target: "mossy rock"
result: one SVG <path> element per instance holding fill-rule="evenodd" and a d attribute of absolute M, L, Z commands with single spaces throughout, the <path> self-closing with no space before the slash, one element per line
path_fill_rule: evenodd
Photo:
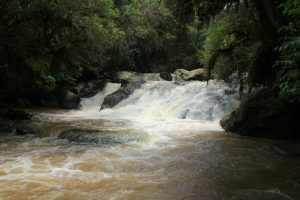
<path fill-rule="evenodd" d="M 148 137 L 147 133 L 139 131 L 129 130 L 95 130 L 77 129 L 73 129 L 71 130 L 67 130 L 63 132 L 59 135 L 59 138 L 69 140 L 70 142 L 87 143 L 106 145 L 124 144 L 134 142 L 145 141 Z"/>
<path fill-rule="evenodd" d="M 296 110 L 298 106 L 296 102 L 292 103 L 286 102 L 280 98 L 275 90 L 265 89 L 247 100 L 239 108 L 223 118 L 220 122 L 221 126 L 227 131 L 247 136 L 263 137 L 272 138 L 292 138 L 299 137 L 296 131 L 296 126 L 299 122 L 299 118 L 295 116 L 297 116 Z"/>

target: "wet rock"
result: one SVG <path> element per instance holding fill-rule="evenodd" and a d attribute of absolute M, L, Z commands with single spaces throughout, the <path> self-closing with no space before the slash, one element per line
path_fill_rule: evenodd
<path fill-rule="evenodd" d="M 297 132 L 296 125 L 300 123 L 299 118 L 295 117 L 298 113 L 296 112 L 298 105 L 284 101 L 278 96 L 276 91 L 268 90 L 263 90 L 243 103 L 239 108 L 223 118 L 220 122 L 221 126 L 227 131 L 247 136 L 261 137 L 274 138 L 295 138 L 300 136 Z"/>
<path fill-rule="evenodd" d="M 141 132 L 130 130 L 85 130 L 75 129 L 73 130 L 69 130 L 62 132 L 59 136 L 59 138 L 69 140 L 70 142 L 87 143 L 98 144 L 109 145 L 120 144 L 124 144 L 137 141 L 142 141 L 146 139 L 147 138 L 147 134 L 143 132 Z"/>
<path fill-rule="evenodd" d="M 101 110 L 114 107 L 115 106 L 122 101 L 126 99 L 132 94 L 133 94 L 136 89 L 139 89 L 144 82 L 134 82 L 128 84 L 117 91 L 105 97 L 105 98 L 101 106 Z"/>
<path fill-rule="evenodd" d="M 86 81 L 88 82 L 83 82 L 76 85 L 68 89 L 60 89 L 57 94 L 57 97 L 59 101 L 60 106 L 67 109 L 76 109 L 79 107 L 80 99 L 90 97 L 96 95 L 99 91 L 103 90 L 107 82 L 103 81 Z"/>
<path fill-rule="evenodd" d="M 183 69 L 179 69 L 175 70 L 174 74 L 185 81 L 191 81 L 195 80 L 199 81 L 203 81 L 207 80 L 207 74 L 206 69 L 202 68 L 198 68 L 200 69 L 197 69 L 190 71 Z"/>
<path fill-rule="evenodd" d="M 171 74 L 167 72 L 162 72 L 159 74 L 160 78 L 161 78 L 167 81 L 172 81 L 173 78 Z"/>
<path fill-rule="evenodd" d="M 15 132 L 16 129 L 15 126 L 14 122 L 11 120 L 3 118 L 0 118 L 0 135 L 6 134 L 10 134 Z"/>
<path fill-rule="evenodd" d="M 59 92 L 58 97 L 60 105 L 64 108 L 69 109 L 74 109 L 78 108 L 80 100 L 80 96 L 69 90 L 65 89 L 61 89 Z"/>
<path fill-rule="evenodd" d="M 188 114 L 189 114 L 190 110 L 188 109 L 186 109 L 181 115 L 180 119 L 186 119 Z"/>
<path fill-rule="evenodd" d="M 6 118 L 12 120 L 30 120 L 32 118 L 32 114 L 27 113 L 23 111 L 11 109 L 0 109 L 0 117 L 2 118 Z"/>

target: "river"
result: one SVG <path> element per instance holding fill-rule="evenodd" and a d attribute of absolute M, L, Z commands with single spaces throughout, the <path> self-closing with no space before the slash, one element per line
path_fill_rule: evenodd
<path fill-rule="evenodd" d="M 160 81 L 147 81 L 128 98 L 113 108 L 99 111 L 105 96 L 117 90 L 120 84 L 108 84 L 105 89 L 94 97 L 82 99 L 80 110 L 31 109 L 34 119 L 25 123 L 37 132 L 37 136 L 29 135 L 25 136 L 9 135 L 0 137 L 0 199 L 46 199 L 68 199 L 72 200 L 83 199 L 111 199 L 174 200 L 198 199 L 202 200 L 238 199 L 300 199 L 300 159 L 296 156 L 280 154 L 273 149 L 274 144 L 291 145 L 291 141 L 280 141 L 243 137 L 224 132 L 218 122 L 223 115 L 241 104 L 236 94 L 225 95 L 226 85 L 219 83 L 207 85 L 203 82 L 191 82 L 182 84 Z"/>

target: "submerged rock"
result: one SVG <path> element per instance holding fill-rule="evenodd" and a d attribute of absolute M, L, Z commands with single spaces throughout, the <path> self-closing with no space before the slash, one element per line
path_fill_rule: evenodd
<path fill-rule="evenodd" d="M 69 130 L 62 132 L 59 136 L 59 138 L 69 140 L 70 142 L 87 143 L 99 144 L 108 145 L 120 144 L 124 144 L 137 141 L 141 141 L 146 140 L 147 136 L 147 134 L 143 132 L 141 132 L 130 130 L 85 130 L 75 129 L 73 130 Z"/>
<path fill-rule="evenodd" d="M 263 90 L 243 103 L 239 108 L 223 118 L 220 122 L 221 126 L 227 131 L 247 136 L 263 137 L 274 138 L 295 138 L 300 136 L 297 132 L 296 125 L 300 123 L 299 118 L 295 117 L 298 113 L 296 111 L 298 106 L 296 104 L 286 102 L 279 98 L 276 91 L 268 90 Z"/>
<path fill-rule="evenodd" d="M 134 83 L 129 83 L 129 84 L 123 87 L 117 91 L 111 94 L 106 96 L 101 106 L 101 110 L 114 107 L 115 106 L 122 101 L 126 99 L 132 94 L 133 94 L 136 89 L 139 89 L 144 82 L 132 82 Z"/>

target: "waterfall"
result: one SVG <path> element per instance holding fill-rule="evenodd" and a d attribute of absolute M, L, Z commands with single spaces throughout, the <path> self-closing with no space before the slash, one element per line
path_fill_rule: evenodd
<path fill-rule="evenodd" d="M 80 106 L 82 110 L 95 109 L 99 109 L 104 100 L 105 96 L 106 96 L 120 89 L 121 85 L 121 84 L 116 83 L 112 83 L 108 82 L 102 91 L 101 91 L 94 96 L 89 98 L 82 98 L 80 104 Z"/>
<path fill-rule="evenodd" d="M 230 111 L 237 106 L 239 103 L 235 95 L 229 96 L 224 93 L 225 86 L 220 84 L 212 84 L 207 86 L 205 82 L 190 82 L 183 85 L 178 85 L 171 82 L 149 82 L 144 84 L 142 88 L 137 90 L 128 98 L 112 109 L 114 114 L 136 117 L 154 118 L 173 119 L 184 119 L 205 120 L 212 121 L 221 118 L 225 113 Z"/>
<path fill-rule="evenodd" d="M 164 81 L 149 81 L 144 83 L 140 89 L 135 90 L 133 94 L 128 98 L 124 100 L 114 107 L 110 109 L 101 111 L 99 114 L 104 116 L 128 118 L 163 119 L 184 119 L 197 120 L 212 121 L 220 119 L 221 117 L 235 108 L 239 105 L 239 100 L 237 94 L 227 95 L 225 93 L 226 85 L 222 83 L 211 84 L 207 85 L 206 82 L 201 82 L 197 81 L 191 82 L 185 82 L 181 84 Z M 104 91 L 91 98 L 85 99 L 81 102 L 82 109 L 90 108 L 95 106 L 100 107 L 101 103 L 106 95 L 116 91 L 119 87 L 119 85 L 113 84 L 108 84 Z"/>

